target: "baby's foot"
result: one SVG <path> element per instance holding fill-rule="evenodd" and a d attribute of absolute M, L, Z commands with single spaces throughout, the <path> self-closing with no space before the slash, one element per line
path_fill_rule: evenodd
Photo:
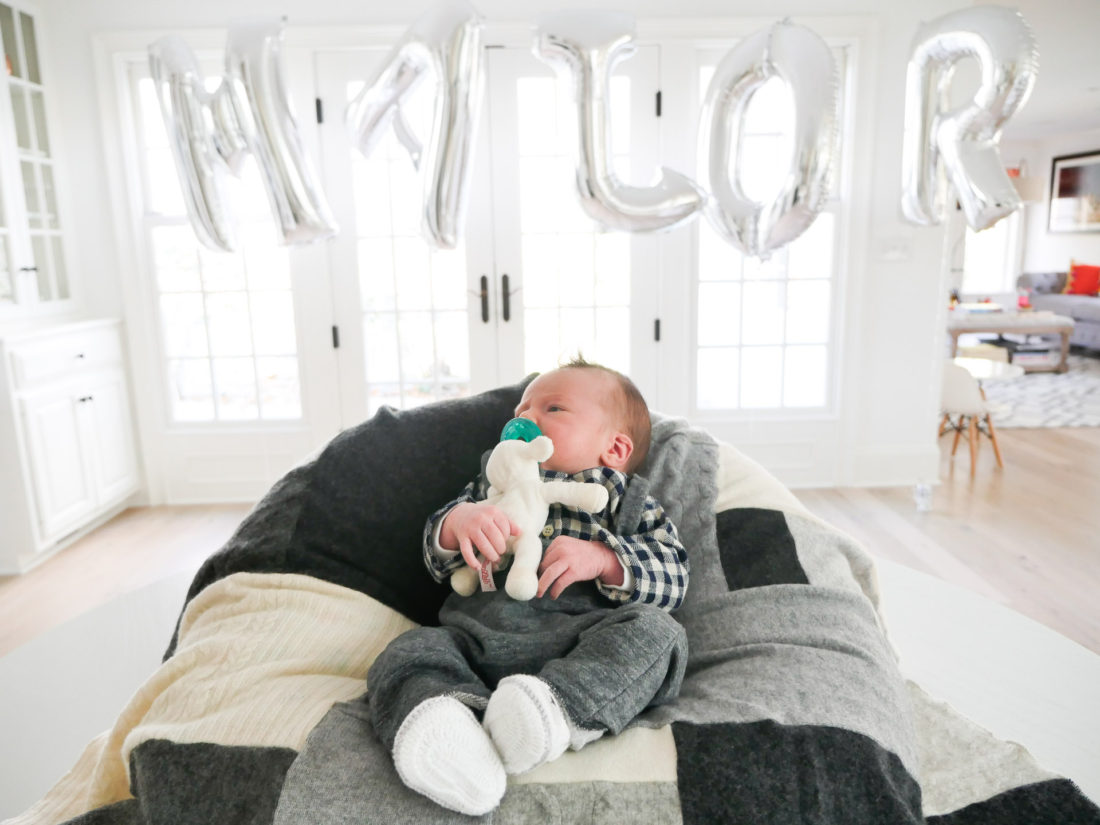
<path fill-rule="evenodd" d="M 530 675 L 515 675 L 502 679 L 490 699 L 484 715 L 484 726 L 496 747 L 506 772 L 510 774 L 520 774 L 559 757 L 570 744 L 570 727 L 566 716 L 549 685 L 542 680 Z"/>
<path fill-rule="evenodd" d="M 426 700 L 415 707 L 402 723 L 396 736 L 393 753 L 395 766 L 400 777 L 407 786 L 449 809 L 470 815 L 482 815 L 496 808 L 505 792 L 506 774 L 493 743 L 468 707 L 451 696 L 439 696 Z"/>

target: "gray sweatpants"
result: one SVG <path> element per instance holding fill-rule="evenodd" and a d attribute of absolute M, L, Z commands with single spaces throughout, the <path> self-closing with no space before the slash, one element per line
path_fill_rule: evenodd
<path fill-rule="evenodd" d="M 631 603 L 612 608 L 591 583 L 575 584 L 555 600 L 545 597 L 521 603 L 500 592 L 448 597 L 439 615 L 441 626 L 415 628 L 392 641 L 372 665 L 367 676 L 368 698 L 373 726 L 384 744 L 391 750 L 400 724 L 419 703 L 436 696 L 451 695 L 478 711 L 483 710 L 499 680 L 511 674 L 532 674 L 548 682 L 575 726 L 618 733 L 646 707 L 676 698 L 683 679 L 687 655 L 686 635 L 680 624 L 660 607 Z"/>

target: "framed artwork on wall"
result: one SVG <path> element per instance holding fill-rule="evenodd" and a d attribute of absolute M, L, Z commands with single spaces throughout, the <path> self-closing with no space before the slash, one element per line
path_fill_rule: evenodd
<path fill-rule="evenodd" d="M 1092 152 L 1055 157 L 1052 161 L 1051 194 L 1048 228 L 1050 232 L 1077 232 L 1100 231 L 1100 150 Z"/>

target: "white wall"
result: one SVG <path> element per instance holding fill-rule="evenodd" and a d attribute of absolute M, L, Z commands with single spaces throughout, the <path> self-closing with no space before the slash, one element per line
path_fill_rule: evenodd
<path fill-rule="evenodd" d="M 1100 265 L 1100 232 L 1074 233 L 1052 233 L 1048 231 L 1049 205 L 1052 159 L 1056 157 L 1100 150 L 1100 130 L 1064 134 L 1047 140 L 1004 144 L 1005 160 L 1021 157 L 1026 159 L 1031 173 L 1040 176 L 1044 182 L 1045 200 L 1027 207 L 1022 272 L 1068 272 L 1070 260 Z"/>
<path fill-rule="evenodd" d="M 939 467 L 934 428 L 943 340 L 945 276 L 941 262 L 943 230 L 910 225 L 900 216 L 900 167 L 906 60 L 918 23 L 969 3 L 951 0 L 784 0 L 766 9 L 754 0 L 638 0 L 614 4 L 643 20 L 674 17 L 748 17 L 767 24 L 785 16 L 859 15 L 871 19 L 871 34 L 857 82 L 859 113 L 854 134 L 856 167 L 848 201 L 851 217 L 849 269 L 843 276 L 845 310 L 840 339 L 844 361 L 840 393 L 842 434 L 835 476 L 821 482 L 843 484 L 902 484 L 935 479 Z M 140 29 L 155 37 L 175 29 L 223 28 L 234 20 L 253 15 L 286 14 L 290 27 L 341 24 L 408 24 L 433 5 L 427 0 L 412 0 L 403 4 L 349 3 L 344 0 L 285 0 L 277 9 L 260 0 L 154 0 L 43 0 L 42 20 L 48 31 L 46 60 L 60 123 L 55 125 L 67 162 L 62 194 L 68 201 L 87 314 L 126 314 L 127 304 L 120 292 L 118 245 L 127 241 L 111 222 L 100 118 L 114 116 L 98 104 L 92 41 L 95 34 Z M 480 0 L 474 4 L 487 20 L 532 22 L 539 13 L 570 4 L 546 0 Z"/>

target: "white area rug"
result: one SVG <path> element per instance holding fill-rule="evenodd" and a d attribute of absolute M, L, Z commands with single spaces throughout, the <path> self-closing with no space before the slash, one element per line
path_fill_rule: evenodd
<path fill-rule="evenodd" d="M 1100 358 L 1070 354 L 1068 360 L 1069 370 L 1065 373 L 1030 373 L 1020 378 L 1006 381 L 989 381 L 983 387 L 992 408 L 994 426 L 1001 428 L 1022 428 L 1100 426 Z"/>

